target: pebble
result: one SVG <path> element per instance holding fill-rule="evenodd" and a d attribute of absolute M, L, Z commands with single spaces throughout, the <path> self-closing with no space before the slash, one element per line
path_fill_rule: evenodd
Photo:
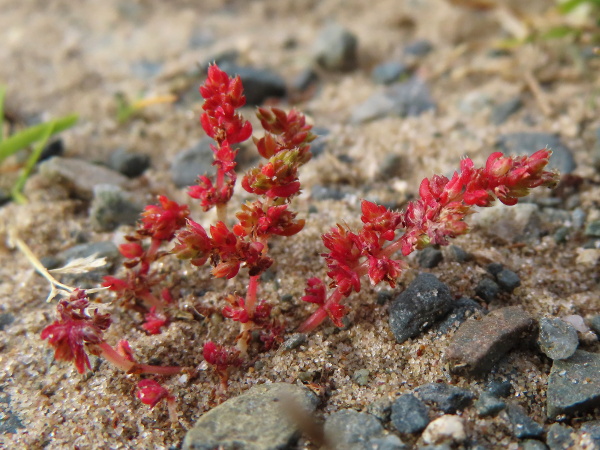
<path fill-rule="evenodd" d="M 150 165 L 150 157 L 147 155 L 135 152 L 126 151 L 123 147 L 113 151 L 109 157 L 108 164 L 110 168 L 130 178 L 138 177 L 146 171 Z"/>
<path fill-rule="evenodd" d="M 510 423 L 511 423 L 514 436 L 519 439 L 536 438 L 543 438 L 544 434 L 544 430 L 543 426 L 533 420 L 528 416 L 523 408 L 519 405 L 509 404 L 507 407 L 507 412 Z"/>
<path fill-rule="evenodd" d="M 541 232 L 540 227 L 541 219 L 538 205 L 531 203 L 519 203 L 510 207 L 497 202 L 497 204 L 491 207 L 481 209 L 478 213 L 471 216 L 469 223 L 473 226 L 477 226 L 483 232 L 491 237 L 498 238 L 509 244 L 520 242 L 534 243 L 539 239 Z"/>
<path fill-rule="evenodd" d="M 586 226 L 584 232 L 585 235 L 589 237 L 600 237 L 600 220 L 596 220 L 589 222 Z"/>
<path fill-rule="evenodd" d="M 500 286 L 494 281 L 489 278 L 485 277 L 478 284 L 475 288 L 476 295 L 485 301 L 490 302 L 496 298 L 500 291 Z"/>
<path fill-rule="evenodd" d="M 370 371 L 367 369 L 359 369 L 353 373 L 353 381 L 360 386 L 366 386 L 369 382 L 370 375 Z"/>
<path fill-rule="evenodd" d="M 415 388 L 413 391 L 419 399 L 428 404 L 433 404 L 439 409 L 445 413 L 449 414 L 453 414 L 458 411 L 462 410 L 471 404 L 474 397 L 473 393 L 466 389 L 444 383 L 428 383 Z"/>
<path fill-rule="evenodd" d="M 389 321 L 391 330 L 399 344 L 418 335 L 448 313 L 452 306 L 453 297 L 447 285 L 439 281 L 433 274 L 421 273 L 415 279 L 390 305 Z"/>
<path fill-rule="evenodd" d="M 444 334 L 463 323 L 469 317 L 478 311 L 483 311 L 483 307 L 475 301 L 467 297 L 462 297 L 453 303 L 451 312 L 446 317 L 434 327 L 437 333 Z"/>
<path fill-rule="evenodd" d="M 312 47 L 312 58 L 318 65 L 327 70 L 336 71 L 347 71 L 355 69 L 358 64 L 357 54 L 358 40 L 356 36 L 347 29 L 336 23 L 330 23 L 322 29 Z"/>
<path fill-rule="evenodd" d="M 263 104 L 268 98 L 281 98 L 286 96 L 287 90 L 285 80 L 278 74 L 268 69 L 263 69 L 245 66 L 239 66 L 234 63 L 224 63 L 219 67 L 230 76 L 239 75 L 242 81 L 246 98 L 246 104 L 250 106 Z"/>
<path fill-rule="evenodd" d="M 433 247 L 427 247 L 417 253 L 417 259 L 420 267 L 425 268 L 433 268 L 437 266 L 442 262 L 443 258 L 442 251 Z"/>
<path fill-rule="evenodd" d="M 575 442 L 571 434 L 575 432 L 573 428 L 564 424 L 554 423 L 548 429 L 546 438 L 546 442 L 550 450 L 567 450 L 575 447 Z"/>
<path fill-rule="evenodd" d="M 600 421 L 596 420 L 596 421 L 587 422 L 583 424 L 579 430 L 582 436 L 581 441 L 589 442 L 588 448 L 600 448 Z"/>
<path fill-rule="evenodd" d="M 384 437 L 384 430 L 379 420 L 370 414 L 349 409 L 344 409 L 333 413 L 325 420 L 324 431 L 327 441 L 334 450 L 369 450 L 374 447 L 370 446 L 370 441 Z"/>
<path fill-rule="evenodd" d="M 95 254 L 97 258 L 105 257 L 109 266 L 115 263 L 119 259 L 120 255 L 117 247 L 113 242 L 107 241 L 102 241 L 98 242 L 78 244 L 57 254 L 56 256 L 59 261 L 61 261 L 61 265 L 78 258 L 83 258 L 91 256 Z"/>
<path fill-rule="evenodd" d="M 492 394 L 485 392 L 480 395 L 479 399 L 475 403 L 475 407 L 480 417 L 496 416 L 500 411 L 506 408 L 506 403 Z"/>
<path fill-rule="evenodd" d="M 496 274 L 496 280 L 500 288 L 504 291 L 510 293 L 515 289 L 521 285 L 521 281 L 519 275 L 513 271 L 507 269 L 503 269 Z"/>
<path fill-rule="evenodd" d="M 86 200 L 91 200 L 93 196 L 93 190 L 96 185 L 103 184 L 108 184 L 122 187 L 127 183 L 128 179 L 119 173 L 108 168 L 79 159 L 59 157 L 54 157 L 42 163 L 39 168 L 40 175 L 50 181 L 58 183 L 67 187 L 70 192 L 79 198 Z"/>
<path fill-rule="evenodd" d="M 378 84 L 390 84 L 399 81 L 401 78 L 409 75 L 409 68 L 404 64 L 397 61 L 389 61 L 380 64 L 375 67 L 371 73 L 371 77 L 374 82 Z"/>
<path fill-rule="evenodd" d="M 417 77 L 413 77 L 407 81 L 391 85 L 382 91 L 372 94 L 366 101 L 354 108 L 350 119 L 351 123 L 356 124 L 363 123 L 385 117 L 394 116 L 402 117 L 411 116 L 417 116 L 436 107 L 433 101 L 428 87 L 422 80 Z"/>
<path fill-rule="evenodd" d="M 571 216 L 572 224 L 573 228 L 577 230 L 583 228 L 586 218 L 586 213 L 582 208 L 578 207 L 572 211 Z"/>
<path fill-rule="evenodd" d="M 596 334 L 600 336 L 600 315 L 595 315 L 590 321 L 590 327 Z"/>
<path fill-rule="evenodd" d="M 523 105 L 522 101 L 520 97 L 516 97 L 494 106 L 491 112 L 490 119 L 491 123 L 495 125 L 500 125 L 504 123 L 508 118 L 519 110 Z"/>
<path fill-rule="evenodd" d="M 0 404 L 5 404 L 1 407 L 2 411 L 2 414 L 0 414 L 0 435 L 11 434 L 17 433 L 18 429 L 25 428 L 18 416 L 12 411 L 10 407 L 11 399 L 9 394 L 3 392 L 3 387 L 0 386 Z"/>
<path fill-rule="evenodd" d="M 443 415 L 431 422 L 424 431 L 422 435 L 422 439 L 425 444 L 441 444 L 445 443 L 454 444 L 460 444 L 466 440 L 466 434 L 464 426 L 463 419 L 454 415 Z"/>
<path fill-rule="evenodd" d="M 510 381 L 506 380 L 502 381 L 496 380 L 492 380 L 486 385 L 485 392 L 491 395 L 502 398 L 507 397 L 511 394 L 512 388 Z"/>
<path fill-rule="evenodd" d="M 456 245 L 449 245 L 446 250 L 446 257 L 449 261 L 453 261 L 461 263 L 465 262 L 471 259 L 473 257 L 469 253 L 460 247 Z"/>
<path fill-rule="evenodd" d="M 571 415 L 581 413 L 594 408 L 600 407 L 600 355 L 581 350 L 577 350 L 569 359 L 554 361 L 548 378 L 547 397 L 547 404 L 546 409 L 548 418 L 553 419 L 562 414 Z"/>
<path fill-rule="evenodd" d="M 382 422 L 386 422 L 390 419 L 391 411 L 393 400 L 386 397 L 384 397 L 367 404 L 367 412 L 377 418 Z"/>
<path fill-rule="evenodd" d="M 429 414 L 429 409 L 424 403 L 412 394 L 403 394 L 392 403 L 391 410 L 391 422 L 397 431 L 404 434 L 410 434 L 417 433 L 423 430 L 430 423 Z"/>
<path fill-rule="evenodd" d="M 227 448 L 243 448 L 249 450 L 273 450 L 285 448 L 292 448 L 300 435 L 300 431 L 294 421 L 289 419 L 284 407 L 295 408 L 302 408 L 311 415 L 320 401 L 310 390 L 300 386 L 283 383 L 275 383 L 254 386 L 242 395 L 230 399 L 202 415 L 193 428 L 187 432 L 182 445 L 182 450 L 211 450 L 218 447 Z M 260 410 L 260 421 L 255 415 Z M 288 399 L 294 399 L 293 403 Z"/>
<path fill-rule="evenodd" d="M 295 333 L 288 337 L 285 342 L 283 342 L 280 348 L 283 351 L 288 351 L 299 347 L 307 342 L 308 338 L 307 334 L 303 333 Z"/>
<path fill-rule="evenodd" d="M 211 138 L 203 138 L 195 145 L 177 154 L 173 160 L 171 167 L 171 178 L 173 182 L 177 187 L 181 188 L 196 184 L 199 175 L 210 174 L 214 173 L 214 167 L 212 164 L 214 160 L 212 151 L 210 145 L 215 143 Z"/>
<path fill-rule="evenodd" d="M 470 319 L 463 323 L 452 338 L 445 355 L 445 359 L 449 364 L 452 372 L 463 372 L 478 374 L 489 371 L 499 359 L 514 347 L 525 339 L 530 337 L 535 327 L 535 321 L 531 315 L 519 306 L 508 306 L 491 312 L 479 320 Z"/>
<path fill-rule="evenodd" d="M 343 192 L 338 189 L 326 186 L 320 185 L 314 185 L 311 190 L 311 198 L 314 200 L 341 200 L 346 196 Z"/>
<path fill-rule="evenodd" d="M 500 273 L 504 268 L 503 264 L 495 262 L 492 262 L 486 266 L 486 270 L 492 275 L 496 277 L 498 273 Z"/>
<path fill-rule="evenodd" d="M 529 439 L 522 441 L 521 446 L 518 448 L 521 450 L 547 450 L 548 448 L 544 443 L 538 440 L 532 439 Z"/>
<path fill-rule="evenodd" d="M 319 127 L 313 127 L 312 132 L 318 136 L 310 145 L 310 150 L 314 159 L 320 156 L 326 151 L 329 140 L 330 129 Z"/>
<path fill-rule="evenodd" d="M 378 179 L 388 180 L 395 177 L 400 177 L 402 173 L 405 168 L 404 159 L 401 155 L 394 153 L 387 153 L 382 159 L 378 167 L 376 177 L 380 178 Z M 431 246 L 426 248 L 432 248 Z"/>
<path fill-rule="evenodd" d="M 93 198 L 90 207 L 89 215 L 91 224 L 94 229 L 100 231 L 111 231 L 122 225 L 134 225 L 138 219 L 143 208 L 132 200 L 131 195 L 126 192 L 117 186 L 113 185 L 100 184 L 95 186 L 93 192 Z"/>
<path fill-rule="evenodd" d="M 314 85 L 319 81 L 319 77 L 317 73 L 311 68 L 306 68 L 296 75 L 291 84 L 293 90 L 299 92 L 303 92 L 305 91 Z"/>
<path fill-rule="evenodd" d="M 433 47 L 430 41 L 425 39 L 421 39 L 415 41 L 408 44 L 404 47 L 404 54 L 409 55 L 416 56 L 420 56 L 418 57 L 424 56 L 428 54 L 432 51 Z"/>
<path fill-rule="evenodd" d="M 542 352 L 547 356 L 553 360 L 566 359 L 573 355 L 577 349 L 579 342 L 577 331 L 572 325 L 558 318 L 541 318 L 539 321 L 539 328 L 538 343 Z"/>
<path fill-rule="evenodd" d="M 390 434 L 380 438 L 374 438 L 369 440 L 368 447 L 369 450 L 408 450 L 410 447 L 404 444 L 398 436 Z"/>
<path fill-rule="evenodd" d="M 557 135 L 548 133 L 538 132 L 518 132 L 514 133 L 503 134 L 498 137 L 497 144 L 502 151 L 511 155 L 532 154 L 539 150 L 547 147 L 554 152 L 547 167 L 551 169 L 558 169 L 561 174 L 571 173 L 575 170 L 576 164 L 571 150 L 562 143 Z"/>
<path fill-rule="evenodd" d="M 36 164 L 38 164 L 41 162 L 57 156 L 64 156 L 64 143 L 61 137 L 55 139 L 44 147 Z"/>
<path fill-rule="evenodd" d="M 14 315 L 10 313 L 1 313 L 0 316 L 0 331 L 4 331 L 5 328 L 13 323 L 15 319 Z"/>

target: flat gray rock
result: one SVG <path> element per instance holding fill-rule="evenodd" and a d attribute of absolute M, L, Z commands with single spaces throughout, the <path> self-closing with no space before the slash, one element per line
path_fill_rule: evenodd
<path fill-rule="evenodd" d="M 94 187 L 101 184 L 123 187 L 129 179 L 123 175 L 104 166 L 93 164 L 84 160 L 60 157 L 54 157 L 40 164 L 39 169 L 40 174 L 47 179 L 64 185 L 67 189 L 78 197 L 89 201 L 93 196 Z"/>
<path fill-rule="evenodd" d="M 543 318 L 539 320 L 539 330 L 538 343 L 543 353 L 550 358 L 554 360 L 561 359 L 566 359 L 573 355 L 578 347 L 579 341 L 576 329 L 570 324 L 557 318 Z"/>
<path fill-rule="evenodd" d="M 451 371 L 456 373 L 465 372 L 475 374 L 480 374 L 490 370 L 496 362 L 510 350 L 526 338 L 530 337 L 535 327 L 535 321 L 532 316 L 519 306 L 511 306 L 492 311 L 481 319 L 469 319 L 460 326 L 453 338 L 447 350 L 445 357 L 450 366 Z"/>
<path fill-rule="evenodd" d="M 552 419 L 562 414 L 571 415 L 587 411 L 594 408 L 600 407 L 600 354 L 577 350 L 573 356 L 568 359 L 554 361 L 548 380 L 547 399 L 547 416 Z"/>
<path fill-rule="evenodd" d="M 201 416 L 192 429 L 187 432 L 182 446 L 182 450 L 212 450 L 216 448 L 227 450 L 241 449 L 250 450 L 281 450 L 291 448 L 300 436 L 300 431 L 297 426 L 286 413 L 286 408 L 303 408 L 310 415 L 320 401 L 310 390 L 300 386 L 283 383 L 274 383 L 255 386 L 240 396 L 230 399 Z"/>

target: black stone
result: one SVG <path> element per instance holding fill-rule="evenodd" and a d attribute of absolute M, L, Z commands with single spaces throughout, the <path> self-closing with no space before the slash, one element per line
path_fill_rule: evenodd
<path fill-rule="evenodd" d="M 123 148 L 119 148 L 110 155 L 108 162 L 109 167 L 116 171 L 117 171 L 130 178 L 138 177 L 146 171 L 150 165 L 150 157 L 147 155 L 135 152 L 128 151 Z"/>
<path fill-rule="evenodd" d="M 506 292 L 511 292 L 515 289 L 520 286 L 521 282 L 519 275 L 512 271 L 508 269 L 504 269 L 496 274 L 496 280 L 501 289 Z"/>
<path fill-rule="evenodd" d="M 244 66 L 239 66 L 232 63 L 225 63 L 220 66 L 221 70 L 225 71 L 228 75 L 233 76 L 239 75 L 244 87 L 244 93 L 246 97 L 246 104 L 251 106 L 254 105 L 260 105 L 270 98 L 278 98 L 285 97 L 287 92 L 285 81 L 280 75 L 270 70 Z"/>
<path fill-rule="evenodd" d="M 443 258 L 442 251 L 433 247 L 427 247 L 418 253 L 417 258 L 420 267 L 425 268 L 434 268 L 442 262 Z"/>
<path fill-rule="evenodd" d="M 541 439 L 544 435 L 544 430 L 543 426 L 539 424 L 529 417 L 521 406 L 509 404 L 507 408 L 508 417 L 512 425 L 513 433 L 518 439 L 535 438 Z"/>
<path fill-rule="evenodd" d="M 445 334 L 455 327 L 461 324 L 477 311 L 483 311 L 483 307 L 475 301 L 467 297 L 462 297 L 453 303 L 451 312 L 441 321 L 434 328 L 438 333 Z"/>
<path fill-rule="evenodd" d="M 500 292 L 500 288 L 497 283 L 489 278 L 483 278 L 476 287 L 475 290 L 476 295 L 485 301 L 488 302 L 492 301 L 498 294 Z"/>
<path fill-rule="evenodd" d="M 461 388 L 443 383 L 427 383 L 412 390 L 420 399 L 426 403 L 434 403 L 442 412 L 449 414 L 453 414 L 469 406 L 473 402 L 474 395 L 471 391 Z"/>
<path fill-rule="evenodd" d="M 391 329 L 398 343 L 404 342 L 408 339 L 416 336 L 426 329 L 430 327 L 437 321 L 448 313 L 452 307 L 452 296 L 449 287 L 438 280 L 433 274 L 421 273 L 415 279 L 391 304 L 389 320 Z"/>
<path fill-rule="evenodd" d="M 393 403 L 391 409 L 391 422 L 398 432 L 406 434 L 410 434 L 417 433 L 423 430 L 430 423 L 429 414 L 429 410 L 424 403 L 412 394 L 404 394 L 397 398 Z"/>
<path fill-rule="evenodd" d="M 506 403 L 502 400 L 486 392 L 485 392 L 480 395 L 479 399 L 475 402 L 475 406 L 480 417 L 494 416 L 504 409 L 506 408 Z"/>

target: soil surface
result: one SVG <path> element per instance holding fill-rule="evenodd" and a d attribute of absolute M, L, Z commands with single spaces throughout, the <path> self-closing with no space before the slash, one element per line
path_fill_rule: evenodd
<path fill-rule="evenodd" d="M 581 207 L 588 223 L 599 219 L 600 177 L 594 166 L 599 126 L 600 59 L 592 54 L 588 21 L 567 18 L 582 34 L 555 39 L 543 38 L 543 31 L 566 22 L 550 2 L 486 2 L 427 0 L 400 2 L 395 0 L 253 1 L 179 1 L 27 2 L 0 0 L 0 83 L 7 86 L 6 115 L 13 127 L 77 112 L 80 123 L 62 134 L 65 157 L 105 163 L 118 147 L 150 156 L 151 166 L 141 177 L 130 180 L 125 188 L 144 203 L 151 203 L 160 192 L 191 205 L 193 218 L 203 223 L 215 222 L 213 213 L 206 214 L 171 181 L 170 168 L 173 157 L 205 136 L 198 122 L 202 101 L 196 90 L 205 78 L 200 67 L 227 51 L 237 51 L 237 64 L 272 69 L 289 84 L 311 64 L 311 49 L 322 27 L 334 20 L 358 37 L 358 67 L 342 73 L 316 68 L 319 81 L 304 92 L 291 89 L 286 99 L 268 100 L 271 105 L 301 109 L 315 126 L 328 131 L 325 152 L 302 168 L 303 192 L 292 205 L 306 221 L 306 228 L 295 237 L 273 240 L 272 254 L 276 262 L 260 291 L 290 334 L 313 309 L 300 300 L 308 276 L 325 276 L 320 235 L 337 223 L 359 225 L 361 197 L 400 208 L 417 193 L 420 180 L 435 173 L 452 174 L 465 154 L 481 165 L 493 150 L 500 134 L 529 131 L 556 133 L 572 153 L 577 167 L 558 191 L 533 193 L 534 201 L 570 212 Z M 295 350 L 253 353 L 254 365 L 233 371 L 225 397 L 215 397 L 218 379 L 202 359 L 202 344 L 209 339 L 232 343 L 238 328 L 215 313 L 202 321 L 183 311 L 186 304 L 205 311 L 222 307 L 225 293 L 246 291 L 246 273 L 230 281 L 212 280 L 208 268 L 197 269 L 166 257 L 159 265 L 182 312 L 162 334 L 149 336 L 141 327 L 142 314 L 108 304 L 114 322 L 105 337 L 110 344 L 127 338 L 138 361 L 194 367 L 198 375 L 165 378 L 164 383 L 177 398 L 181 425 L 171 427 L 164 404 L 151 410 L 133 395 L 138 376 L 125 374 L 94 357 L 94 371 L 80 376 L 72 364 L 53 360 L 53 351 L 40 337 L 41 330 L 55 319 L 55 304 L 45 302 L 50 287 L 22 254 L 7 244 L 9 230 L 25 242 L 38 258 L 48 258 L 81 243 L 109 241 L 119 244 L 134 228 L 122 225 L 116 231 L 98 231 L 90 224 L 89 200 L 35 172 L 25 187 L 28 204 L 7 203 L 0 208 L 0 269 L 0 312 L 8 323 L 0 328 L 0 385 L 5 401 L 0 406 L 16 426 L 0 437 L 4 448 L 176 448 L 197 419 L 217 403 L 260 383 L 312 381 L 325 387 L 330 394 L 318 411 L 318 419 L 342 408 L 364 409 L 376 400 L 388 399 L 427 382 L 444 381 L 479 392 L 489 379 L 510 379 L 514 391 L 511 395 L 536 422 L 549 424 L 545 412 L 546 383 L 552 362 L 532 346 L 511 351 L 487 377 L 449 376 L 442 357 L 455 330 L 443 335 L 428 332 L 399 345 L 389 330 L 387 303 L 377 304 L 377 293 L 387 286 L 369 287 L 349 298 L 349 326 L 340 331 L 325 323 Z M 472 296 L 489 263 L 498 261 L 520 275 L 521 287 L 484 305 L 489 309 L 520 304 L 535 317 L 579 315 L 588 320 L 600 313 L 600 292 L 597 254 L 585 252 L 583 226 L 558 243 L 553 234 L 566 223 L 543 221 L 540 235 L 524 244 L 498 239 L 480 226 L 453 242 L 475 257 L 463 263 L 446 259 L 434 269 L 421 269 L 413 255 L 395 293 L 405 288 L 420 270 L 432 272 L 447 284 L 455 297 Z M 436 108 L 412 117 L 386 117 L 364 123 L 351 123 L 351 115 L 368 97 L 384 88 L 371 79 L 372 68 L 385 61 L 403 61 L 429 88 Z M 495 448 L 517 447 L 508 423 L 500 418 L 480 418 L 472 407 L 462 412 L 470 440 Z M 131 99 L 177 94 L 178 102 L 148 106 L 123 124 L 116 120 L 118 92 Z M 499 125 L 489 120 L 495 106 L 518 96 L 523 106 Z M 23 160 L 13 157 L 1 166 L 2 187 L 10 187 Z M 311 198 L 312 188 L 320 184 L 343 191 L 342 200 Z M 423 56 L 405 55 L 405 46 L 423 38 L 434 48 Z M 380 167 L 388 155 L 398 155 L 402 164 L 394 173 L 381 173 Z M 249 196 L 238 189 L 230 204 L 230 214 Z M 567 421 L 574 427 L 600 416 L 592 414 Z M 355 372 L 367 368 L 369 381 L 358 385 Z M 588 351 L 599 351 L 592 337 L 579 345 Z M 256 149 L 244 143 L 242 151 L 250 161 Z M 304 437 L 299 448 L 315 447 Z M 249 107 L 242 111 L 249 118 L 254 111 Z M 78 277 L 88 287 L 95 283 Z"/>

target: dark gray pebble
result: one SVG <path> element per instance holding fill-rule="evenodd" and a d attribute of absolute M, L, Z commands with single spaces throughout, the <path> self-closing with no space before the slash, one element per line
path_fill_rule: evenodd
<path fill-rule="evenodd" d="M 2 386 L 0 386 L 0 404 L 4 404 L 2 407 L 2 414 L 0 414 L 0 435 L 11 434 L 17 433 L 18 429 L 25 428 L 20 419 L 11 409 L 10 405 L 11 401 L 9 394 L 5 393 Z"/>
<path fill-rule="evenodd" d="M 384 434 L 384 429 L 380 422 L 375 417 L 370 414 L 349 409 L 344 409 L 333 413 L 326 419 L 324 427 L 325 436 L 327 440 L 335 450 L 365 450 L 369 449 L 369 442 L 373 439 L 381 438 Z"/>
<path fill-rule="evenodd" d="M 98 185 L 94 187 L 94 192 L 89 212 L 90 222 L 93 228 L 99 231 L 111 231 L 121 225 L 134 225 L 139 218 L 143 208 L 132 199 L 131 195 L 117 186 L 111 185 Z"/>
<path fill-rule="evenodd" d="M 420 267 L 425 268 L 434 268 L 442 262 L 443 258 L 442 251 L 433 247 L 426 247 L 418 253 L 417 258 Z"/>
<path fill-rule="evenodd" d="M 416 388 L 412 391 L 425 403 L 432 403 L 436 405 L 438 409 L 448 414 L 453 414 L 469 406 L 473 402 L 474 395 L 471 391 L 461 388 L 443 383 L 427 383 Z"/>
<path fill-rule="evenodd" d="M 212 164 L 214 160 L 213 153 L 209 146 L 215 142 L 209 138 L 203 138 L 195 145 L 177 154 L 173 160 L 171 167 L 171 176 L 172 180 L 177 187 L 182 188 L 196 184 L 199 175 L 214 174 L 214 168 Z"/>
<path fill-rule="evenodd" d="M 335 188 L 330 187 L 321 185 L 314 185 L 311 190 L 311 198 L 314 200 L 340 200 L 344 198 L 345 194 L 341 191 Z"/>
<path fill-rule="evenodd" d="M 291 85 L 294 90 L 302 93 L 314 85 L 319 81 L 319 77 L 317 73 L 311 68 L 306 68 L 296 75 L 296 76 L 293 80 Z"/>
<path fill-rule="evenodd" d="M 428 407 L 420 400 L 412 394 L 403 394 L 394 401 L 391 408 L 391 422 L 397 431 L 404 434 L 410 434 L 417 433 L 426 428 L 430 421 Z"/>
<path fill-rule="evenodd" d="M 592 444 L 596 446 L 596 448 L 600 448 L 600 423 L 599 419 L 594 421 L 586 422 L 580 428 L 579 432 L 587 435 L 592 442 Z"/>
<path fill-rule="evenodd" d="M 571 415 L 585 412 L 594 408 L 600 407 L 600 355 L 581 350 L 577 350 L 569 359 L 554 361 L 548 378 L 547 399 L 547 414 L 549 418 L 553 419 L 562 414 Z"/>
<path fill-rule="evenodd" d="M 415 279 L 390 305 L 389 321 L 391 330 L 398 343 L 403 343 L 408 339 L 416 336 L 431 326 L 451 310 L 453 297 L 448 286 L 438 280 L 433 274 L 421 273 Z"/>
<path fill-rule="evenodd" d="M 539 321 L 539 328 L 538 343 L 542 352 L 547 356 L 553 360 L 562 359 L 566 359 L 574 354 L 579 344 L 578 334 L 575 328 L 570 324 L 558 318 L 541 318 Z"/>
<path fill-rule="evenodd" d="M 522 101 L 520 97 L 516 97 L 494 106 L 491 113 L 490 118 L 491 123 L 495 125 L 499 125 L 503 123 L 512 115 L 519 110 L 522 106 Z"/>
<path fill-rule="evenodd" d="M 268 69 L 262 69 L 251 67 L 238 66 L 232 63 L 225 63 L 219 67 L 231 76 L 239 75 L 242 81 L 247 105 L 260 105 L 270 98 L 278 98 L 285 97 L 287 92 L 285 81 L 280 75 Z"/>
<path fill-rule="evenodd" d="M 596 334 L 600 336 L 600 315 L 595 315 L 590 321 L 590 327 Z"/>
<path fill-rule="evenodd" d="M 512 390 L 512 386 L 510 381 L 506 380 L 502 381 L 496 380 L 492 380 L 486 385 L 485 391 L 491 395 L 501 398 L 507 397 L 511 394 Z"/>
<path fill-rule="evenodd" d="M 7 327 L 13 323 L 15 319 L 14 315 L 10 313 L 1 313 L 0 316 L 0 331 L 2 331 Z"/>
<path fill-rule="evenodd" d="M 571 427 L 563 424 L 555 423 L 548 428 L 546 439 L 546 442 L 550 450 L 566 450 L 571 449 L 575 447 L 575 442 L 571 435 L 575 430 Z"/>
<path fill-rule="evenodd" d="M 486 266 L 487 271 L 495 277 L 496 277 L 497 274 L 501 272 L 504 268 L 503 264 L 495 262 L 491 263 Z"/>
<path fill-rule="evenodd" d="M 496 274 L 496 279 L 497 283 L 503 291 L 510 293 L 515 289 L 520 286 L 521 282 L 519 275 L 512 271 L 508 269 L 504 269 Z"/>
<path fill-rule="evenodd" d="M 280 347 L 282 351 L 291 350 L 296 348 L 306 343 L 308 339 L 307 335 L 304 333 L 295 333 L 290 336 L 284 341 Z"/>
<path fill-rule="evenodd" d="M 600 237 L 600 220 L 595 220 L 588 223 L 585 228 L 584 233 L 586 236 L 595 237 Z"/>
<path fill-rule="evenodd" d="M 500 289 L 499 285 L 494 281 L 486 277 L 481 280 L 476 287 L 475 290 L 476 295 L 482 299 L 487 302 L 494 300 L 499 293 Z"/>
<path fill-rule="evenodd" d="M 490 393 L 485 392 L 480 395 L 479 399 L 475 403 L 475 407 L 480 417 L 494 416 L 504 409 L 506 408 L 506 403 L 502 400 L 490 394 Z"/>
<path fill-rule="evenodd" d="M 431 52 L 433 48 L 431 42 L 425 39 L 421 39 L 410 43 L 404 47 L 404 52 L 406 55 L 419 56 L 424 56 Z"/>
<path fill-rule="evenodd" d="M 377 92 L 371 96 L 362 104 L 354 108 L 350 121 L 355 124 L 368 122 L 374 120 L 385 117 L 394 116 L 402 117 L 411 116 L 417 116 L 436 107 L 431 97 L 429 89 L 425 83 L 417 77 L 413 77 L 407 81 L 391 85 L 381 92 Z"/>
<path fill-rule="evenodd" d="M 477 311 L 484 311 L 483 307 L 475 301 L 467 297 L 461 297 L 461 298 L 452 303 L 452 309 L 446 317 L 433 328 L 440 334 L 445 334 L 455 327 L 459 326 L 461 324 Z"/>
<path fill-rule="evenodd" d="M 519 439 L 536 438 L 544 438 L 544 430 L 543 426 L 536 422 L 528 416 L 524 409 L 520 405 L 509 404 L 507 408 L 508 417 L 512 426 L 514 436 Z"/>
<path fill-rule="evenodd" d="M 358 61 L 357 57 L 358 41 L 355 35 L 345 28 L 336 23 L 330 23 L 322 29 L 313 45 L 312 52 L 312 58 L 318 65 L 325 69 L 333 71 L 346 71 L 356 69 Z"/>
<path fill-rule="evenodd" d="M 404 64 L 397 61 L 389 61 L 380 64 L 375 67 L 371 73 L 371 77 L 374 82 L 378 84 L 390 84 L 399 81 L 403 77 L 409 75 L 409 68 Z"/>
<path fill-rule="evenodd" d="M 110 168 L 130 178 L 138 177 L 146 171 L 150 165 L 150 157 L 147 155 L 135 152 L 128 151 L 123 148 L 119 148 L 112 153 L 109 157 L 108 164 Z"/>
<path fill-rule="evenodd" d="M 523 440 L 519 448 L 521 450 L 547 450 L 548 448 L 544 443 L 538 440 L 532 439 Z"/>
<path fill-rule="evenodd" d="M 453 261 L 461 263 L 465 262 L 471 259 L 473 257 L 469 253 L 460 247 L 455 245 L 451 245 L 447 247 L 446 253 L 446 257 L 449 261 Z"/>

